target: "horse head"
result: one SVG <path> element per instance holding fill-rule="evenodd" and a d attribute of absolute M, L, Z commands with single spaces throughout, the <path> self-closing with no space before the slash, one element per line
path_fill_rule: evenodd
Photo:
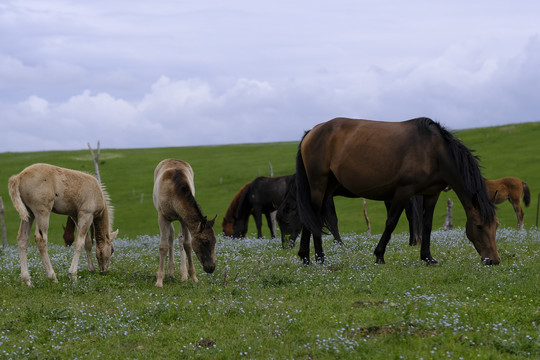
<path fill-rule="evenodd" d="M 248 226 L 249 216 L 246 220 L 241 217 L 239 218 L 235 216 L 233 218 L 233 235 L 232 233 L 233 238 L 235 238 L 240 239 L 245 237 L 247 232 Z"/>
<path fill-rule="evenodd" d="M 116 237 L 118 233 L 118 229 L 111 233 L 107 232 L 105 240 L 106 241 L 96 242 L 96 256 L 98 261 L 99 269 L 101 274 L 107 274 L 110 264 L 110 259 L 114 251 L 114 242 L 113 242 Z"/>
<path fill-rule="evenodd" d="M 279 225 L 282 234 L 289 235 L 289 239 L 285 236 L 282 237 L 282 248 L 294 248 L 294 241 L 301 231 L 302 226 L 299 215 L 294 191 L 287 191 L 280 206 L 277 208 L 276 219 Z"/>
<path fill-rule="evenodd" d="M 207 220 L 206 216 L 199 224 L 196 232 L 193 236 L 192 247 L 205 272 L 212 273 L 215 269 L 215 260 L 216 262 L 215 251 L 216 237 L 213 228 L 217 215 L 211 220 Z"/>
<path fill-rule="evenodd" d="M 234 235 L 233 222 L 235 221 L 232 221 L 226 218 L 223 218 L 222 224 L 222 228 L 224 236 L 232 236 Z"/>
<path fill-rule="evenodd" d="M 487 265 L 498 265 L 500 262 L 500 258 L 497 250 L 496 241 L 496 230 L 499 224 L 497 217 L 494 217 L 493 221 L 487 221 L 479 214 L 478 210 L 474 209 L 470 211 L 467 217 L 466 228 L 466 235 L 473 244 L 476 250 L 479 254 L 483 262 Z"/>

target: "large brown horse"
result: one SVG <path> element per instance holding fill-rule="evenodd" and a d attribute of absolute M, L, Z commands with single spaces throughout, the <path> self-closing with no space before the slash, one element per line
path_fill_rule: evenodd
<path fill-rule="evenodd" d="M 158 164 L 154 173 L 153 201 L 158 214 L 158 220 L 161 238 L 159 248 L 160 260 L 155 287 L 163 287 L 165 257 L 169 254 L 168 272 L 170 277 L 174 276 L 175 267 L 173 254 L 174 236 L 174 228 L 171 222 L 180 220 L 182 233 L 179 237 L 181 256 L 180 272 L 182 281 L 188 281 L 188 274 L 194 282 L 198 282 L 192 258 L 192 249 L 202 265 L 205 272 L 212 273 L 215 269 L 215 248 L 216 240 L 213 228 L 215 219 L 207 220 L 195 199 L 194 174 L 190 165 L 184 161 L 172 159 L 165 159 Z M 189 264 L 189 270 L 186 265 L 186 257 Z"/>
<path fill-rule="evenodd" d="M 530 202 L 530 191 L 527 183 L 516 177 L 505 177 L 500 179 L 492 180 L 485 179 L 485 181 L 490 199 L 495 204 L 499 204 L 507 200 L 511 203 L 516 214 L 517 220 L 517 226 L 519 230 L 523 230 L 523 223 L 524 213 L 522 208 L 520 199 L 523 197 L 523 199 L 525 206 L 529 206 Z"/>
<path fill-rule="evenodd" d="M 459 197 L 467 216 L 466 233 L 485 264 L 496 264 L 500 262 L 495 239 L 498 222 L 493 204 L 488 197 L 486 187 L 476 158 L 468 148 L 441 125 L 427 118 L 420 118 L 398 123 L 338 118 L 318 125 L 305 134 L 299 146 L 296 165 L 298 210 L 306 235 L 302 232 L 299 255 L 306 264 L 310 262 L 309 253 L 310 231 L 314 236 L 314 244 L 317 260 L 324 261 L 321 236 L 323 227 L 327 222 L 324 215 L 328 213 L 324 208 L 327 203 L 326 199 L 341 187 L 357 196 L 375 200 L 391 200 L 384 232 L 374 252 L 377 263 L 384 263 L 385 250 L 402 212 L 410 198 L 415 195 L 423 195 L 423 226 L 420 258 L 428 263 L 437 263 L 430 253 L 430 238 L 434 209 L 440 193 L 449 184 Z"/>
<path fill-rule="evenodd" d="M 93 223 L 96 239 L 96 252 L 100 273 L 107 273 L 110 263 L 110 259 L 114 249 L 113 241 L 119 231 L 111 232 L 113 210 L 109 203 L 109 196 L 94 176 L 82 172 L 45 164 L 35 164 L 28 167 L 18 174 L 11 177 L 9 181 L 9 192 L 13 203 L 21 218 L 21 222 L 17 239 L 21 264 L 21 278 L 27 285 L 31 286 L 31 282 L 27 262 L 27 251 L 32 224 L 36 219 L 35 239 L 48 278 L 56 282 L 56 275 L 51 264 L 47 249 L 49 221 L 50 212 L 67 215 L 77 222 L 77 237 L 75 242 L 73 259 L 69 271 L 72 280 L 76 282 L 79 259 L 89 229 Z"/>
<path fill-rule="evenodd" d="M 252 183 L 247 183 L 236 193 L 227 210 L 224 217 L 221 225 L 222 225 L 223 234 L 226 236 L 234 236 L 234 221 L 240 200 L 248 187 Z"/>

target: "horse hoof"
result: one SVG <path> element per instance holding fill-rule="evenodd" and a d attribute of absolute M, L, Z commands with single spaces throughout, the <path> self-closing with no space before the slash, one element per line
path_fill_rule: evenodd
<path fill-rule="evenodd" d="M 381 265 L 385 264 L 385 262 L 383 258 L 377 258 L 375 264 L 377 265 Z"/>
<path fill-rule="evenodd" d="M 438 265 L 438 261 L 432 258 L 431 258 L 424 259 L 425 262 L 427 266 L 436 266 Z"/>
<path fill-rule="evenodd" d="M 316 256 L 315 262 L 316 261 L 318 263 L 323 264 L 325 259 L 324 253 L 322 256 Z"/>
<path fill-rule="evenodd" d="M 310 265 L 311 263 L 310 258 L 308 257 L 304 257 L 303 259 L 302 257 L 303 264 L 306 265 Z"/>

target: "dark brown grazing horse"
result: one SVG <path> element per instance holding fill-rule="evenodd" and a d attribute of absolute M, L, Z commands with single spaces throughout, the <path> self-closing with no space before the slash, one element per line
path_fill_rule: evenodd
<path fill-rule="evenodd" d="M 293 248 L 295 244 L 296 239 L 302 230 L 302 226 L 297 208 L 296 199 L 296 173 L 288 182 L 286 193 L 282 202 L 277 211 L 276 219 L 280 227 L 282 244 L 282 248 Z M 421 243 L 421 238 L 419 235 L 421 232 L 421 212 L 422 198 L 419 196 L 413 196 L 410 200 L 405 208 L 406 215 L 409 222 L 409 229 L 410 237 L 409 244 L 413 246 Z M 332 196 L 327 198 L 327 206 L 324 207 L 328 213 L 324 216 L 328 219 L 328 229 L 334 237 L 334 242 L 338 244 L 343 244 L 338 228 L 338 221 L 333 196 L 341 196 L 352 198 L 358 197 L 341 187 L 334 192 Z M 387 211 L 390 209 L 391 201 L 384 201 Z"/>
<path fill-rule="evenodd" d="M 519 230 L 523 230 L 523 223 L 524 213 L 522 208 L 520 199 L 523 197 L 523 199 L 525 206 L 529 206 L 530 202 L 530 191 L 527 183 L 516 177 L 505 177 L 500 179 L 492 180 L 485 179 L 489 197 L 494 204 L 500 204 L 507 200 L 511 203 L 516 214 L 517 220 L 517 226 Z"/>
<path fill-rule="evenodd" d="M 265 214 L 271 233 L 271 237 L 275 239 L 275 235 L 270 214 L 278 208 L 281 203 L 286 191 L 287 180 L 293 175 L 274 177 L 259 177 L 252 181 L 244 193 L 239 202 L 234 222 L 234 238 L 244 238 L 247 232 L 249 217 L 252 212 L 255 220 L 258 234 L 258 238 L 262 238 L 262 214 Z"/>
<path fill-rule="evenodd" d="M 233 227 L 234 225 L 234 221 L 240 200 L 246 190 L 251 183 L 247 183 L 236 193 L 227 210 L 223 219 L 222 224 L 222 228 L 224 236 L 234 236 L 234 231 Z"/>
<path fill-rule="evenodd" d="M 415 195 L 423 195 L 423 224 L 420 257 L 429 264 L 437 263 L 430 253 L 430 239 L 434 209 L 440 193 L 446 186 L 451 186 L 459 197 L 467 216 L 466 233 L 485 264 L 499 264 L 500 260 L 495 240 L 498 221 L 495 215 L 495 207 L 488 197 L 486 186 L 479 168 L 478 160 L 464 144 L 438 123 L 428 118 L 420 118 L 398 123 L 338 118 L 318 125 L 304 135 L 297 154 L 296 173 L 298 208 L 303 229 L 298 256 L 306 263 L 310 262 L 309 253 L 310 233 L 313 233 L 316 260 L 324 261 L 321 236 L 323 226 L 329 224 L 326 215 L 327 200 L 340 186 L 359 197 L 376 200 L 391 200 L 384 232 L 374 252 L 377 263 L 384 263 L 385 250 L 402 212 L 410 198 Z"/>

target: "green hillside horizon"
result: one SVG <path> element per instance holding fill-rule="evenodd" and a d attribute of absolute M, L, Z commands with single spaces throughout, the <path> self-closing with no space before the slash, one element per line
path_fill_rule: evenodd
<path fill-rule="evenodd" d="M 295 159 L 298 142 L 278 142 L 272 143 L 244 144 L 209 146 L 121 149 L 102 148 L 99 165 L 102 181 L 106 186 L 115 209 L 115 228 L 120 229 L 119 238 L 135 238 L 141 235 L 158 235 L 157 216 L 152 201 L 153 173 L 156 165 L 165 158 L 177 158 L 190 162 L 195 172 L 196 197 L 205 215 L 209 217 L 217 216 L 215 233 L 221 233 L 220 223 L 231 200 L 242 186 L 256 177 L 269 175 L 270 163 L 275 177 L 294 173 Z M 531 190 L 531 206 L 525 209 L 525 228 L 535 227 L 540 181 L 540 156 L 538 141 L 540 137 L 540 121 L 492 127 L 455 131 L 456 136 L 479 156 L 484 177 L 492 179 L 508 176 L 515 176 L 527 182 Z M 10 152 L 0 153 L 0 194 L 4 203 L 8 243 L 15 246 L 19 220 L 8 194 L 7 186 L 8 178 L 31 164 L 41 162 L 94 173 L 94 167 L 90 153 L 88 149 L 72 151 L 49 151 L 16 153 Z M 366 231 L 361 199 L 335 198 L 341 233 L 361 233 Z M 465 225 L 465 213 L 453 191 L 441 194 L 434 217 L 434 230 L 443 227 L 446 211 L 446 199 L 451 198 L 454 203 L 454 226 L 459 227 Z M 373 234 L 381 234 L 386 217 L 383 203 L 367 200 L 367 209 Z M 516 216 L 509 202 L 499 204 L 497 213 L 502 227 L 516 227 Z M 51 218 L 49 241 L 61 244 L 62 226 L 66 217 L 53 214 Z M 406 219 L 403 215 L 395 232 L 408 231 Z M 252 219 L 249 226 L 249 234 L 257 232 Z M 263 230 L 268 238 L 269 232 L 265 223 Z"/>

